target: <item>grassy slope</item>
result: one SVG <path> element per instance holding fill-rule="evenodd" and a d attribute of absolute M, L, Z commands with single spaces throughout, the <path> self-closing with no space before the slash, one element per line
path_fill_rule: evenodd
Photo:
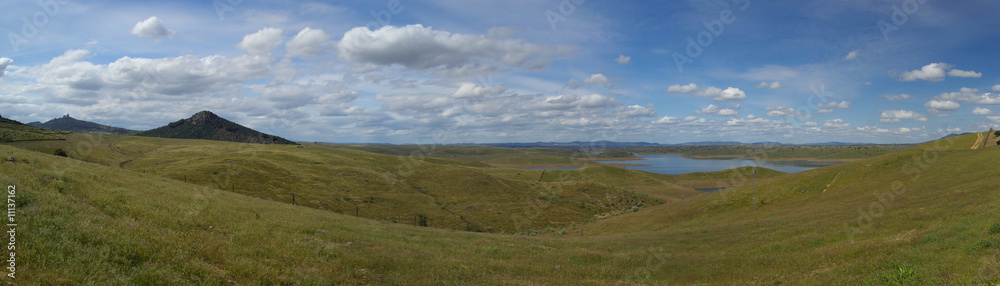
<path fill-rule="evenodd" d="M 14 145 L 46 153 L 55 148 L 65 148 L 72 157 L 202 185 L 276 201 L 290 203 L 294 191 L 297 204 L 340 213 L 403 223 L 413 223 L 417 214 L 428 216 L 430 226 L 463 230 L 502 231 L 510 232 L 564 225 L 588 220 L 592 217 L 630 209 L 632 205 L 625 205 L 619 202 L 622 197 L 628 197 L 626 201 L 649 206 L 659 204 L 660 199 L 629 191 L 625 186 L 652 188 L 675 187 L 665 182 L 654 181 L 624 185 L 578 179 L 541 183 L 542 171 L 493 168 L 481 163 L 415 156 L 404 157 L 369 153 L 352 149 L 247 144 L 198 140 L 183 140 L 127 136 L 72 134 L 66 142 L 37 142 Z M 681 199 L 667 196 L 663 199 Z"/>
<path fill-rule="evenodd" d="M 44 129 L 19 123 L 19 122 L 3 118 L 0 118 L 0 142 L 22 141 L 39 140 L 58 140 L 63 138 L 69 133 L 67 132 Z"/>
<path fill-rule="evenodd" d="M 1000 148 L 968 151 L 975 138 L 974 134 L 922 145 L 894 154 L 757 181 L 758 212 L 751 212 L 751 187 L 745 186 L 721 191 L 686 201 L 682 204 L 673 203 L 599 222 L 591 226 L 591 231 L 612 235 L 630 229 L 656 230 L 671 256 L 688 258 L 666 263 L 668 267 L 686 268 L 694 257 L 713 261 L 712 265 L 690 276 L 699 281 L 726 281 L 725 277 L 739 281 L 773 282 L 777 281 L 799 283 L 804 280 L 817 284 L 979 284 L 1000 282 L 1000 234 L 989 233 L 989 229 L 1000 227 L 1000 216 L 994 210 L 1000 207 L 1000 172 L 997 167 Z"/>
<path fill-rule="evenodd" d="M 622 266 L 638 264 L 628 256 L 604 253 L 627 253 L 627 245 L 618 242 L 596 247 L 601 242 L 565 241 L 557 239 L 462 232 L 379 222 L 235 194 L 146 174 L 0 146 L 0 152 L 11 152 L 32 162 L 27 164 L 0 163 L 0 181 L 16 185 L 19 205 L 18 283 L 30 285 L 54 283 L 109 284 L 189 284 L 218 285 L 367 283 L 412 284 L 515 283 L 566 283 L 570 281 L 627 280 L 631 272 L 624 270 L 605 272 L 606 262 Z"/>
<path fill-rule="evenodd" d="M 711 172 L 698 172 L 677 175 L 673 177 L 673 183 L 696 188 L 726 188 L 743 185 L 752 184 L 752 179 L 754 178 L 753 167 L 741 167 L 727 170 Z M 757 168 L 756 174 L 756 178 L 761 179 L 785 175 L 786 173 L 765 168 Z"/>
<path fill-rule="evenodd" d="M 585 156 L 574 149 L 556 148 L 514 148 L 479 146 L 448 146 L 426 145 L 342 145 L 318 144 L 321 146 L 328 147 L 353 149 L 382 154 L 405 156 L 414 155 L 478 162 L 500 167 L 535 167 L 558 166 L 583 166 L 596 164 L 585 160 L 591 157 L 596 158 L 595 156 Z"/>
<path fill-rule="evenodd" d="M 750 188 L 739 187 L 573 227 L 566 236 L 532 237 L 469 233 L 375 222 L 218 191 L 163 178 L 0 146 L 0 151 L 28 158 L 31 164 L 0 164 L 0 181 L 17 183 L 20 194 L 34 197 L 21 212 L 23 242 L 21 269 L 28 279 L 19 282 L 71 280 L 80 283 L 139 283 L 155 281 L 262 284 L 296 281 L 312 285 L 328 282 L 410 284 L 613 284 L 617 282 L 665 284 L 943 284 L 1000 284 L 1000 234 L 988 231 L 1000 223 L 1000 216 L 993 211 L 1000 206 L 996 165 L 1000 149 L 969 150 L 969 136 L 959 136 L 948 143 L 926 144 L 899 153 L 792 174 L 758 179 L 758 212 L 750 212 Z"/>

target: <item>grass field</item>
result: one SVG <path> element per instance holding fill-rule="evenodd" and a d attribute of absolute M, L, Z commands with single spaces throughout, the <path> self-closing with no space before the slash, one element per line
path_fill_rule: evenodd
<path fill-rule="evenodd" d="M 0 118 L 0 142 L 32 141 L 33 140 L 62 140 L 69 132 L 44 129 L 18 123 L 18 122 L 3 118 Z"/>
<path fill-rule="evenodd" d="M 304 146 L 261 145 L 199 140 L 182 140 L 116 135 L 71 134 L 64 142 L 18 142 L 11 145 L 50 154 L 57 148 L 68 150 L 70 157 L 114 167 L 150 174 L 289 204 L 294 200 L 297 205 L 392 222 L 415 224 L 420 216 L 426 217 L 430 226 L 453 229 L 495 232 L 514 232 L 569 224 L 630 209 L 634 206 L 650 206 L 699 194 L 691 188 L 673 185 L 666 180 L 650 180 L 639 182 L 595 180 L 593 176 L 582 178 L 530 170 L 496 168 L 482 163 L 421 156 L 398 156 L 370 153 L 351 149 Z M 672 196 L 659 194 L 654 196 L 633 192 L 642 188 L 675 189 Z M 599 169 L 603 172 L 625 173 L 640 176 L 644 172 L 618 169 Z"/>
<path fill-rule="evenodd" d="M 596 159 L 606 160 L 611 159 L 635 159 L 638 158 L 626 152 L 606 152 L 599 154 L 586 153 L 576 149 L 560 148 L 513 148 L 482 146 L 453 146 L 431 145 L 351 145 L 317 144 L 315 145 L 327 147 L 353 149 L 382 154 L 405 156 L 416 155 L 457 160 L 477 162 L 499 167 L 524 168 L 533 168 L 568 166 L 583 166 L 602 165 L 589 161 Z"/>
<path fill-rule="evenodd" d="M 637 284 L 770 285 L 986 285 L 1000 283 L 1000 188 L 999 172 L 1000 148 L 969 150 L 977 136 L 970 134 L 921 145 L 884 155 L 792 174 L 758 172 L 755 206 L 752 184 L 736 184 L 727 189 L 684 200 L 675 200 L 598 220 L 570 224 L 536 236 L 465 232 L 448 229 L 395 224 L 221 190 L 212 184 L 190 184 L 177 177 L 180 162 L 203 163 L 202 172 L 219 163 L 249 156 L 211 155 L 215 153 L 257 155 L 261 169 L 279 168 L 264 163 L 269 160 L 321 160 L 327 151 L 359 166 L 384 159 L 396 166 L 400 160 L 364 152 L 288 146 L 276 150 L 220 145 L 212 148 L 184 140 L 123 142 L 133 138 L 110 137 L 107 157 L 122 156 L 99 164 L 49 155 L 10 146 L 0 146 L 0 151 L 24 159 L 0 165 L 0 183 L 16 185 L 18 205 L 18 284 L 206 284 L 210 285 L 335 284 L 458 284 L 579 285 Z M 535 177 L 535 184 L 615 184 L 621 177 L 630 182 L 670 181 L 676 178 L 597 167 L 558 175 L 550 170 Z M 420 167 L 445 168 L 446 174 L 468 167 L 508 184 L 525 184 L 534 174 L 430 158 L 418 163 Z M 118 167 L 119 159 L 153 152 L 157 159 L 136 159 Z M 733 183 L 745 179 L 746 169 L 728 172 Z M 687 179 L 725 179 L 716 174 L 690 174 Z M 431 182 L 419 181 L 411 184 L 431 188 Z M 350 180 L 376 179 L 359 175 Z"/>

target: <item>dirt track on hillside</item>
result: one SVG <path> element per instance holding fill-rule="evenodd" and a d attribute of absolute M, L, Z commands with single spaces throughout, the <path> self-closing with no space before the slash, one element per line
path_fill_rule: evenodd
<path fill-rule="evenodd" d="M 977 133 L 977 138 L 976 142 L 972 145 L 970 149 L 979 149 L 980 146 L 982 146 L 983 142 L 985 139 L 982 133 Z"/>

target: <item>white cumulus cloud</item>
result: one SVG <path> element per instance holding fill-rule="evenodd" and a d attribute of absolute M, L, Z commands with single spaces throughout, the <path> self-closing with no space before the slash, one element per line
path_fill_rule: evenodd
<path fill-rule="evenodd" d="M 778 82 L 779 81 L 775 81 L 770 83 L 765 82 L 761 82 L 760 84 L 755 87 L 756 88 L 760 89 L 761 88 L 767 88 L 771 90 L 779 89 L 785 87 Z"/>
<path fill-rule="evenodd" d="M 582 84 L 578 79 L 572 79 L 567 82 L 565 86 L 570 89 L 576 89 L 582 86 L 601 85 L 609 84 L 613 80 L 602 74 L 598 73 L 596 74 L 592 74 L 583 80 Z"/>
<path fill-rule="evenodd" d="M 767 119 L 750 114 L 743 118 L 732 118 L 728 120 L 725 124 L 731 126 L 771 126 L 771 127 L 788 124 L 787 122 Z"/>
<path fill-rule="evenodd" d="M 274 49 L 280 45 L 283 40 L 282 37 L 282 29 L 274 28 L 263 28 L 257 32 L 245 36 L 236 46 L 237 48 L 246 50 L 248 54 L 255 55 L 269 55 Z"/>
<path fill-rule="evenodd" d="M 993 111 L 989 109 L 980 107 L 976 107 L 972 112 L 972 114 L 979 115 L 984 115 L 993 114 Z"/>
<path fill-rule="evenodd" d="M 617 63 L 625 65 L 631 63 L 631 56 L 619 55 L 615 60 Z"/>
<path fill-rule="evenodd" d="M 993 105 L 1000 104 L 1000 94 L 992 93 L 979 93 L 979 90 L 974 88 L 969 88 L 963 87 L 957 92 L 942 93 L 941 95 L 935 97 L 935 99 L 942 100 L 949 100 L 977 104 L 984 104 Z"/>
<path fill-rule="evenodd" d="M 888 110 L 882 112 L 880 118 L 880 122 L 885 123 L 895 123 L 905 119 L 908 120 L 923 121 L 927 121 L 927 117 L 917 112 L 906 110 Z"/>
<path fill-rule="evenodd" d="M 526 43 L 521 40 L 492 37 L 482 35 L 456 34 L 417 24 L 400 27 L 386 26 L 373 31 L 365 27 L 354 28 L 345 33 L 336 46 L 340 57 L 359 65 L 387 66 L 398 65 L 411 69 L 421 70 L 441 68 L 462 72 L 467 75 L 474 75 L 497 70 L 504 66 L 537 71 L 544 69 L 553 57 L 570 54 L 574 48 L 562 46 L 545 46 Z"/>
<path fill-rule="evenodd" d="M 454 92 L 451 96 L 454 98 L 477 98 L 481 97 L 492 96 L 500 94 L 507 90 L 507 87 L 503 86 L 499 86 L 487 87 L 477 84 L 471 83 L 465 83 L 460 86 L 458 90 Z"/>
<path fill-rule="evenodd" d="M 768 111 L 766 115 L 772 117 L 794 117 L 807 118 L 811 118 L 811 116 L 797 110 L 793 108 L 787 107 L 769 107 L 765 109 Z"/>
<path fill-rule="evenodd" d="M 862 127 L 857 127 L 856 130 L 858 131 L 865 132 L 878 133 L 882 134 L 891 132 L 889 129 L 871 126 L 866 126 Z"/>
<path fill-rule="evenodd" d="M 597 85 L 606 84 L 610 82 L 609 78 L 602 74 L 598 73 L 599 74 L 593 74 L 584 80 L 584 84 L 587 85 Z"/>
<path fill-rule="evenodd" d="M 844 129 L 849 128 L 851 127 L 851 123 L 843 120 L 844 119 L 835 119 L 831 120 L 826 120 L 823 125 L 823 127 L 827 128 L 838 129 Z"/>
<path fill-rule="evenodd" d="M 925 103 L 925 106 L 929 108 L 933 112 L 948 111 L 952 111 L 958 109 L 961 105 L 956 102 L 948 100 L 932 100 Z"/>
<path fill-rule="evenodd" d="M 844 60 L 852 60 L 858 58 L 858 57 L 860 54 L 859 50 L 855 50 L 850 52 L 844 57 Z"/>
<path fill-rule="evenodd" d="M 959 77 L 974 78 L 978 78 L 982 77 L 982 73 L 971 71 L 967 71 L 955 69 L 953 69 L 948 72 L 948 76 Z"/>
<path fill-rule="evenodd" d="M 656 111 L 651 104 L 644 106 L 636 105 L 626 106 L 618 108 L 618 114 L 622 116 L 631 117 L 651 117 L 656 115 Z"/>
<path fill-rule="evenodd" d="M 706 107 L 702 109 L 694 112 L 697 114 L 711 114 L 721 116 L 738 116 L 739 114 L 734 108 L 730 108 L 719 106 L 713 105 L 715 104 L 711 104 Z"/>
<path fill-rule="evenodd" d="M 4 75 L 5 70 L 8 66 L 14 62 L 12 59 L 4 57 L 0 57 L 0 77 L 1 79 Z"/>
<path fill-rule="evenodd" d="M 166 28 L 158 17 L 154 16 L 139 22 L 132 28 L 131 32 L 133 35 L 156 38 L 165 37 L 170 37 L 176 34 L 175 32 Z"/>
<path fill-rule="evenodd" d="M 833 101 L 828 103 L 819 105 L 820 108 L 831 109 L 849 109 L 852 102 L 848 101 L 844 101 L 840 102 Z"/>
<path fill-rule="evenodd" d="M 667 92 L 670 93 L 689 93 L 694 91 L 698 89 L 697 85 L 693 83 L 689 83 L 691 84 L 683 85 L 672 85 L 668 87 Z"/>
<path fill-rule="evenodd" d="M 91 54 L 86 50 L 70 50 L 46 64 L 29 68 L 27 75 L 46 88 L 39 93 L 47 93 L 54 100 L 70 101 L 84 104 L 82 95 L 100 92 L 97 96 L 129 97 L 147 100 L 163 99 L 174 96 L 203 96 L 208 93 L 228 90 L 244 82 L 258 79 L 268 72 L 268 59 L 261 57 L 244 55 L 236 57 L 210 56 L 200 58 L 190 55 L 168 58 L 138 58 L 124 57 L 105 65 L 95 64 L 82 60 Z"/>
<path fill-rule="evenodd" d="M 745 92 L 737 88 L 733 87 L 729 87 L 723 90 L 719 88 L 713 87 L 709 87 L 704 90 L 695 94 L 695 96 L 702 97 L 708 97 L 713 99 L 717 101 L 732 101 L 741 100 L 746 98 Z"/>
<path fill-rule="evenodd" d="M 666 116 L 663 117 L 653 121 L 652 123 L 661 124 L 670 124 L 679 122 L 678 118 L 674 117 Z"/>
<path fill-rule="evenodd" d="M 954 77 L 967 77 L 978 78 L 982 76 L 982 74 L 977 72 L 954 69 L 954 66 L 946 63 L 932 63 L 922 67 L 921 69 L 901 73 L 898 78 L 901 81 L 911 81 L 922 80 L 935 82 L 944 80 L 946 75 Z"/>
<path fill-rule="evenodd" d="M 322 29 L 312 29 L 307 27 L 302 30 L 290 41 L 286 45 L 286 56 L 291 57 L 297 56 L 306 59 L 323 54 L 328 50 L 324 45 L 329 39 L 329 37 Z"/>
<path fill-rule="evenodd" d="M 886 95 L 885 98 L 891 101 L 896 101 L 905 100 L 910 98 L 910 95 L 908 94 L 903 93 L 901 94 L 893 96 L 891 95 Z"/>

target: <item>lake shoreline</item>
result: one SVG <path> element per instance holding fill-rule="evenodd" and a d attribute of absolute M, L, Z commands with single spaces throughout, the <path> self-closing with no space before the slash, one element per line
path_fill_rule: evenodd
<path fill-rule="evenodd" d="M 538 164 L 491 164 L 491 166 L 501 168 L 532 169 L 536 170 L 541 169 L 572 168 L 581 168 L 597 166 L 628 167 L 654 167 L 655 165 L 646 164 L 624 163 L 617 163 L 620 162 L 646 160 L 648 158 L 638 157 L 630 157 L 626 158 L 578 158 L 588 163 L 560 163 Z M 638 156 L 675 156 L 686 159 L 697 160 L 752 160 L 756 162 L 801 162 L 817 164 L 840 163 L 855 161 L 860 159 L 828 159 L 806 158 L 771 158 L 764 160 L 757 158 L 746 156 L 718 155 L 714 156 L 694 156 L 679 154 L 646 154 L 635 154 Z"/>
<path fill-rule="evenodd" d="M 638 157 L 610 157 L 606 158 L 590 157 L 587 157 L 583 158 L 577 158 L 575 159 L 590 161 L 628 161 L 641 160 L 645 160 L 644 158 Z"/>
<path fill-rule="evenodd" d="M 756 157 L 737 155 L 696 155 L 674 154 L 667 154 L 651 153 L 647 154 L 643 153 L 638 155 L 675 155 L 686 158 L 693 159 L 705 159 L 703 160 L 719 159 L 723 160 L 730 159 L 751 159 L 755 161 L 775 162 L 796 161 L 803 161 L 821 163 L 843 163 L 856 161 L 862 159 L 845 159 L 813 158 L 806 157 L 802 158 L 771 158 L 763 159 Z"/>
<path fill-rule="evenodd" d="M 628 166 L 636 167 L 649 166 L 651 165 L 640 164 L 618 163 L 592 163 L 588 164 L 568 163 L 555 163 L 551 164 L 490 164 L 491 166 L 499 168 L 512 168 L 521 169 L 544 168 L 567 168 L 574 167 L 581 168 L 599 166 L 624 167 L 630 167 Z"/>
<path fill-rule="evenodd" d="M 691 173 L 721 171 L 737 167 L 756 166 L 788 173 L 793 173 L 835 164 L 843 163 L 843 161 L 833 161 L 818 159 L 794 158 L 781 158 L 773 160 L 761 160 L 739 156 L 686 156 L 674 154 L 660 154 L 654 155 L 636 154 L 647 161 L 642 161 L 648 166 L 624 166 L 624 168 L 656 173 L 673 175 Z M 604 164 L 615 164 L 619 161 L 595 161 Z"/>

